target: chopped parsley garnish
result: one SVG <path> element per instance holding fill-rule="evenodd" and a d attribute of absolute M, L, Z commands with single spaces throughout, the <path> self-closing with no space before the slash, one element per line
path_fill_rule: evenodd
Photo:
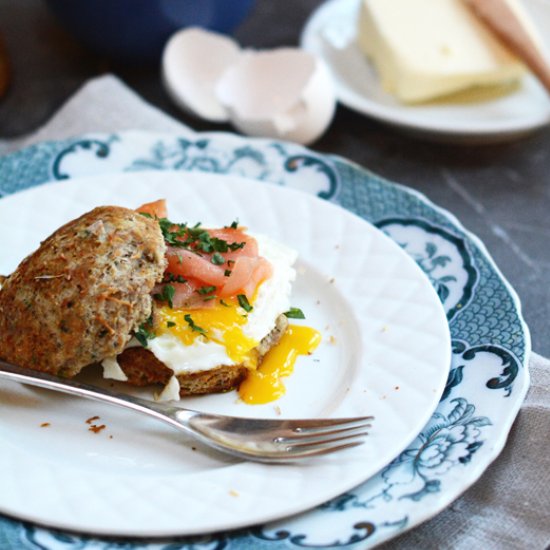
<path fill-rule="evenodd" d="M 206 335 L 206 330 L 203 328 L 195 324 L 190 314 L 186 314 L 184 317 L 185 320 L 188 324 L 192 331 L 197 332 L 201 334 Z"/>
<path fill-rule="evenodd" d="M 211 238 L 210 240 L 212 247 L 213 251 L 224 253 L 228 251 L 229 249 L 229 244 L 225 240 L 217 238 Z"/>
<path fill-rule="evenodd" d="M 160 218 L 158 221 L 163 236 L 166 243 L 173 246 L 181 246 L 181 238 L 185 237 L 186 233 L 188 229 L 186 224 L 175 224 L 169 220 L 165 218 Z"/>
<path fill-rule="evenodd" d="M 202 252 L 209 254 L 223 253 L 230 251 L 235 251 L 244 248 L 247 242 L 236 242 L 230 243 L 225 240 L 211 236 L 206 229 L 202 228 L 200 222 L 192 227 L 188 227 L 186 223 L 180 224 L 176 224 L 165 218 L 160 218 L 158 221 L 160 227 L 165 241 L 169 246 L 184 248 L 194 252 L 198 254 Z M 218 255 L 217 259 L 212 261 L 217 265 L 221 265 L 220 256 Z M 238 221 L 234 221 L 230 227 L 236 229 L 238 226 Z"/>
<path fill-rule="evenodd" d="M 223 299 L 220 299 L 220 303 L 221 305 L 226 307 L 230 307 L 230 305 L 226 303 Z"/>
<path fill-rule="evenodd" d="M 298 319 L 305 319 L 305 316 L 302 310 L 298 308 L 292 307 L 291 307 L 289 311 L 285 312 L 284 314 L 287 318 Z"/>
<path fill-rule="evenodd" d="M 239 294 L 237 297 L 240 307 L 242 307 L 246 312 L 250 312 L 253 308 L 250 304 L 245 294 Z"/>
<path fill-rule="evenodd" d="M 215 291 L 216 290 L 216 286 L 201 286 L 197 291 L 199 294 L 204 295 L 209 294 Z"/>
<path fill-rule="evenodd" d="M 148 347 L 148 340 L 155 338 L 155 334 L 152 330 L 152 319 L 151 316 L 148 320 L 140 325 L 137 331 L 134 332 L 134 336 L 143 347 Z"/>
<path fill-rule="evenodd" d="M 231 276 L 232 270 L 226 269 L 224 272 L 224 276 L 227 277 Z"/>
<path fill-rule="evenodd" d="M 182 275 L 176 275 L 172 273 L 168 273 L 166 274 L 167 278 L 167 282 L 173 282 L 182 283 L 182 284 L 187 282 L 187 278 L 186 280 Z"/>
<path fill-rule="evenodd" d="M 175 287 L 169 284 L 163 286 L 162 292 L 154 295 L 154 298 L 160 301 L 164 301 L 168 302 L 170 308 L 173 308 L 173 299 L 175 292 Z"/>
<path fill-rule="evenodd" d="M 176 324 L 176 323 L 172 321 L 167 321 L 167 328 L 171 328 L 177 325 Z"/>
<path fill-rule="evenodd" d="M 215 252 L 212 256 L 211 258 L 211 262 L 216 265 L 221 265 L 225 263 L 225 259 L 223 257 L 219 252 Z"/>

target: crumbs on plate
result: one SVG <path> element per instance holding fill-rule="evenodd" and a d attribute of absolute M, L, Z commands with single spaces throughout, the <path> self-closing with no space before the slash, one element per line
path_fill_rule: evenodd
<path fill-rule="evenodd" d="M 84 422 L 89 425 L 89 426 L 88 430 L 96 434 L 101 432 L 102 430 L 106 429 L 106 425 L 104 424 L 96 424 L 95 422 L 101 418 L 98 416 L 94 416 L 89 418 Z"/>

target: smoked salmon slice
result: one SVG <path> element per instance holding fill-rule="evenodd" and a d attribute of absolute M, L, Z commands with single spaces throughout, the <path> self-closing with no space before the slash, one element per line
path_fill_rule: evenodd
<path fill-rule="evenodd" d="M 197 253 L 183 248 L 169 247 L 167 251 L 167 257 L 168 263 L 167 272 L 176 275 L 180 275 L 185 278 L 190 277 L 198 280 L 210 285 L 221 286 L 225 283 L 224 269 L 218 265 L 213 264 L 209 255 L 202 256 Z"/>
<path fill-rule="evenodd" d="M 160 219 L 167 218 L 167 208 L 165 199 L 159 199 L 159 200 L 141 205 L 141 206 L 135 210 L 140 213 L 149 215 Z"/>
<path fill-rule="evenodd" d="M 164 285 L 170 285 L 172 307 L 192 309 L 212 307 L 212 297 L 229 298 L 244 294 L 249 300 L 253 298 L 260 284 L 272 275 L 273 269 L 270 263 L 264 258 L 260 256 L 258 244 L 255 238 L 245 233 L 244 229 L 235 222 L 226 228 L 204 229 L 199 225 L 190 227 L 184 224 L 174 224 L 167 219 L 167 207 L 164 199 L 141 205 L 136 211 L 159 219 L 165 239 L 168 245 L 166 254 L 168 265 L 165 274 Z M 156 295 L 164 296 L 162 287 L 156 289 Z"/>

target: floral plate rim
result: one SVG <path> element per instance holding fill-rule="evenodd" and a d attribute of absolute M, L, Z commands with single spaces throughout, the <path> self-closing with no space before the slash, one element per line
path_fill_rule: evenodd
<path fill-rule="evenodd" d="M 237 164 L 246 171 L 256 162 L 257 178 L 277 182 L 277 177 L 292 179 L 293 172 L 308 172 L 308 186 L 312 177 L 324 180 L 315 191 L 317 195 L 330 200 L 337 200 L 345 209 L 347 201 L 357 215 L 362 198 L 358 191 L 367 190 L 374 198 L 383 199 L 381 205 L 373 201 L 369 208 L 386 207 L 389 198 L 403 199 L 405 203 L 401 206 L 407 217 L 420 219 L 426 214 L 437 228 L 432 234 L 449 242 L 457 236 L 473 246 L 470 250 L 502 287 L 502 295 L 509 301 L 518 336 L 507 357 L 498 346 L 465 346 L 463 341 L 454 342 L 458 359 L 466 363 L 481 361 L 480 356 L 498 357 L 508 375 L 501 374 L 487 382 L 488 396 L 492 398 L 497 392 L 505 398 L 514 390 L 512 407 L 506 406 L 503 419 L 499 417 L 497 434 L 491 431 L 490 446 L 479 440 L 479 431 L 492 428 L 489 418 L 474 416 L 475 407 L 462 397 L 452 399 L 450 412 L 444 411 L 438 420 L 441 432 L 453 437 L 453 430 L 471 431 L 469 439 L 451 445 L 464 453 L 441 478 L 452 486 L 440 491 L 437 478 L 423 478 L 425 471 L 415 471 L 416 481 L 420 478 L 425 482 L 420 491 L 398 500 L 402 509 L 406 501 L 415 512 L 401 520 L 338 526 L 342 528 L 338 539 L 311 540 L 322 529 L 327 513 L 340 512 L 336 517 L 353 519 L 356 510 L 368 510 L 373 499 L 360 503 L 360 493 L 376 485 L 376 505 L 371 511 L 384 507 L 383 497 L 393 502 L 391 492 L 400 484 L 391 484 L 391 476 L 403 469 L 408 458 L 405 453 L 367 484 L 308 513 L 253 530 L 224 534 L 195 541 L 188 548 L 206 548 L 217 543 L 237 548 L 241 542 L 252 540 L 257 548 L 291 547 L 338 547 L 355 548 L 378 543 L 398 535 L 438 513 L 476 481 L 501 451 L 528 388 L 528 362 L 530 350 L 530 335 L 521 314 L 521 305 L 515 291 L 504 277 L 481 241 L 462 226 L 455 216 L 435 204 L 419 192 L 383 179 L 355 163 L 330 155 L 322 155 L 296 145 L 262 139 L 248 139 L 225 133 L 151 133 L 138 131 L 109 135 L 90 134 L 61 142 L 47 142 L 0 159 L 0 170 L 21 160 L 21 155 L 34 155 L 38 166 L 55 158 L 59 169 L 68 163 L 58 162 L 60 154 L 70 155 L 83 150 L 96 157 L 98 163 L 109 154 L 106 143 L 115 144 L 117 140 L 146 145 L 147 152 L 132 169 L 170 169 L 176 163 L 180 169 L 222 170 L 235 168 Z M 458 365 L 452 371 L 448 389 L 449 394 L 468 386 L 461 378 L 472 371 Z M 468 475 L 452 476 L 457 465 L 468 468 Z M 403 220 L 394 216 L 387 225 L 403 228 Z M 31 528 L 27 535 L 47 537 L 49 533 Z M 468 311 L 465 307 L 451 322 L 451 327 Z M 479 299 L 480 285 L 473 287 L 473 299 Z M 422 499 L 431 499 L 429 506 L 415 505 Z M 481 447 L 484 459 L 472 462 Z M 503 362 L 514 358 L 518 359 L 516 365 Z M 460 252 L 459 239 L 452 245 Z M 342 183 L 346 178 L 357 185 L 356 189 L 348 182 Z M 412 229 L 422 231 L 421 223 Z M 268 160 L 262 165 L 262 154 Z M 61 170 L 58 179 L 65 179 Z M 463 274 L 469 274 L 466 265 Z M 449 235 L 450 228 L 456 235 Z"/>

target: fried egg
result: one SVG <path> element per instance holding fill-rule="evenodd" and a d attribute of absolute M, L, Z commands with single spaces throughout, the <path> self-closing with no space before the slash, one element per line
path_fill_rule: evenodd
<path fill-rule="evenodd" d="M 245 311 L 236 297 L 227 298 L 209 308 L 188 310 L 164 306 L 155 313 L 155 337 L 148 342 L 148 349 L 176 375 L 212 369 L 222 365 L 236 365 L 243 364 L 250 369 L 256 369 L 257 357 L 255 349 L 263 338 L 273 330 L 277 317 L 290 309 L 291 286 L 297 274 L 293 266 L 297 256 L 297 252 L 265 236 L 255 235 L 259 248 L 260 255 L 270 262 L 273 269 L 271 277 L 261 283 L 254 296 L 250 301 L 251 312 Z M 162 397 L 172 399 L 177 384 L 173 383 L 169 392 L 163 392 Z"/>
<path fill-rule="evenodd" d="M 178 376 L 211 370 L 222 366 L 245 366 L 250 373 L 239 390 L 240 399 L 249 404 L 263 403 L 275 400 L 285 392 L 281 378 L 290 374 L 297 356 L 313 352 L 320 340 L 319 332 L 306 327 L 290 326 L 279 343 L 262 358 L 257 349 L 262 340 L 275 329 L 277 318 L 291 309 L 291 286 L 296 277 L 296 271 L 293 266 L 297 257 L 296 251 L 266 236 L 243 234 L 247 241 L 247 249 L 257 251 L 253 256 L 265 264 L 259 271 L 256 267 L 251 271 L 262 274 L 259 284 L 238 287 L 247 289 L 246 294 L 225 290 L 234 286 L 228 273 L 223 285 L 185 288 L 189 281 L 172 285 L 182 291 L 184 297 L 172 294 L 157 294 L 147 349 L 173 373 L 168 383 L 157 397 L 160 401 L 179 400 L 181 391 Z M 174 257 L 182 252 L 177 248 L 168 252 L 170 281 L 173 281 L 178 269 L 194 271 L 193 261 L 200 261 L 196 256 Z M 104 377 L 119 380 L 127 378 L 115 359 L 111 358 L 103 362 Z M 246 258 L 239 266 L 240 250 L 226 255 L 235 259 L 233 263 L 226 261 L 236 273 L 246 262 Z M 213 271 L 209 261 L 196 267 L 201 270 Z M 208 283 L 208 278 L 219 277 L 219 273 L 208 273 L 202 281 Z M 139 345 L 134 338 L 128 346 Z M 225 230 L 208 230 L 213 234 Z"/>

